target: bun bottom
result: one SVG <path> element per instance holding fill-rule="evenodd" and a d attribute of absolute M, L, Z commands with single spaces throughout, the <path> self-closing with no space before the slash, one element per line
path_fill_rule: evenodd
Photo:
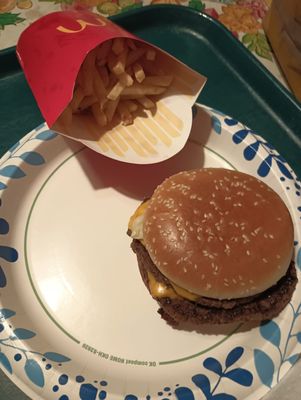
<path fill-rule="evenodd" d="M 224 324 L 236 322 L 247 322 L 254 321 L 258 322 L 276 317 L 285 307 L 290 301 L 298 281 L 294 262 L 292 261 L 286 273 L 275 285 L 256 296 L 245 297 L 241 299 L 221 300 L 223 301 L 201 297 L 194 302 L 179 296 L 175 297 L 153 297 L 158 303 L 160 307 L 158 311 L 162 318 L 171 325 L 175 327 L 180 324 L 185 323 L 195 326 L 206 324 Z M 146 249 L 140 241 L 134 239 L 131 246 L 137 257 L 140 273 L 144 283 L 151 295 L 149 276 L 149 272 L 153 275 L 157 281 L 162 283 L 169 288 L 173 288 L 167 278 L 161 274 L 152 261 Z"/>

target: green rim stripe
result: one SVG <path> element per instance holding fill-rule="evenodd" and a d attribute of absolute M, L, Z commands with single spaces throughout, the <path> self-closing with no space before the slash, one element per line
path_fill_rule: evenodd
<path fill-rule="evenodd" d="M 237 170 L 237 168 L 225 158 L 221 155 L 215 151 L 205 145 L 202 145 L 202 147 L 216 155 L 221 159 L 223 160 L 235 170 Z M 200 145 L 201 144 L 196 142 L 198 141 L 192 141 L 192 142 Z"/>
<path fill-rule="evenodd" d="M 225 337 L 211 346 L 199 352 L 192 355 L 177 359 L 168 361 L 165 361 L 159 362 L 159 365 L 166 365 L 181 362 L 189 360 L 197 357 L 215 348 L 230 338 L 233 334 L 239 330 L 239 329 L 243 324 L 241 323 L 231 332 Z"/>
<path fill-rule="evenodd" d="M 63 328 L 53 317 L 47 309 L 40 297 L 35 287 L 29 266 L 27 247 L 28 231 L 31 218 L 34 208 L 41 193 L 49 181 L 60 168 L 73 157 L 85 149 L 84 146 L 77 151 L 69 156 L 54 169 L 44 182 L 36 195 L 32 204 L 30 208 L 29 214 L 26 222 L 24 240 L 24 252 L 26 269 L 31 286 L 36 297 L 39 303 L 47 315 L 58 328 L 71 339 L 79 345 L 80 341 L 74 337 Z"/>

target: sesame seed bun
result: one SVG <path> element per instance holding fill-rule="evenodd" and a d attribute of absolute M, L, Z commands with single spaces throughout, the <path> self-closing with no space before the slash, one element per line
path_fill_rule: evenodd
<path fill-rule="evenodd" d="M 216 299 L 236 299 L 261 293 L 278 282 L 287 272 L 293 253 L 293 224 L 288 210 L 278 194 L 261 181 L 245 173 L 218 168 L 206 168 L 206 169 L 186 171 L 172 176 L 159 185 L 149 201 L 144 215 L 143 232 L 143 242 L 153 262 L 160 272 L 174 284 L 194 294 Z"/>

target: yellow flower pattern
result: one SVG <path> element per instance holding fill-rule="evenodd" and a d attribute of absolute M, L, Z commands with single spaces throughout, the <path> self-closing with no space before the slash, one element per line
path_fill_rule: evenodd
<path fill-rule="evenodd" d="M 222 7 L 222 14 L 219 15 L 219 21 L 223 23 L 228 29 L 234 32 L 255 33 L 261 28 L 261 23 L 258 22 L 253 15 L 251 9 L 243 6 L 237 5 L 228 5 Z"/>

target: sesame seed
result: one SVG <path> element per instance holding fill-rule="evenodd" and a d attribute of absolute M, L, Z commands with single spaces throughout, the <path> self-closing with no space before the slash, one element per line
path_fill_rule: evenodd
<path fill-rule="evenodd" d="M 248 251 L 247 249 L 246 254 L 250 256 L 250 254 L 251 254 L 249 250 Z"/>
<path fill-rule="evenodd" d="M 280 259 L 281 258 L 279 254 L 277 254 L 276 257 L 278 259 Z"/>
<path fill-rule="evenodd" d="M 242 236 L 244 240 L 244 243 L 247 242 L 251 241 L 250 240 L 248 236 L 244 234 Z"/>
<path fill-rule="evenodd" d="M 268 260 L 266 258 L 262 258 L 262 260 L 264 263 L 268 263 Z"/>
<path fill-rule="evenodd" d="M 269 238 L 274 239 L 274 235 L 270 234 L 269 233 Z"/>

